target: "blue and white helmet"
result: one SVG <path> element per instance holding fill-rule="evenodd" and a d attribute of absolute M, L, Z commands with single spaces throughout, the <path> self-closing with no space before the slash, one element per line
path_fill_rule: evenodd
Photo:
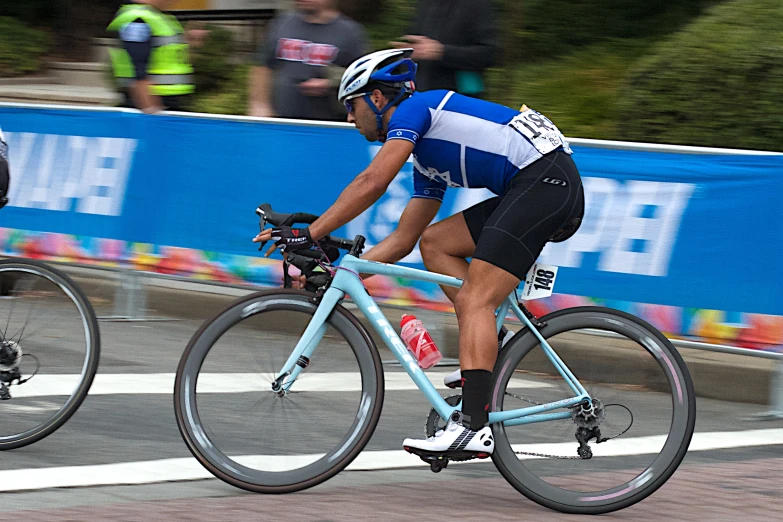
<path fill-rule="evenodd" d="M 345 71 L 342 77 L 338 93 L 338 100 L 342 103 L 348 98 L 367 93 L 367 85 L 376 82 L 392 85 L 399 84 L 402 91 L 408 93 L 413 92 L 417 64 L 410 59 L 413 49 L 407 48 L 403 49 L 390 49 L 373 52 L 354 61 Z"/>

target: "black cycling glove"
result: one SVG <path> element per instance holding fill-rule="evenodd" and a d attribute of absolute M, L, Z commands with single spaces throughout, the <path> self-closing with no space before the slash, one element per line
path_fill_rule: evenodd
<path fill-rule="evenodd" d="M 309 228 L 292 228 L 288 226 L 281 226 L 272 229 L 271 239 L 274 240 L 276 246 L 283 252 L 289 252 L 298 250 L 309 249 L 314 243 L 310 235 Z"/>

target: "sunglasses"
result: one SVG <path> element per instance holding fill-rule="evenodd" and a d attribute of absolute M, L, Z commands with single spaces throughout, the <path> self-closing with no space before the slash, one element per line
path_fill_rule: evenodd
<path fill-rule="evenodd" d="M 359 98 L 365 96 L 366 93 L 362 93 L 360 94 L 356 94 L 349 97 L 344 100 L 344 105 L 348 114 L 353 113 L 355 106 L 355 101 Z"/>

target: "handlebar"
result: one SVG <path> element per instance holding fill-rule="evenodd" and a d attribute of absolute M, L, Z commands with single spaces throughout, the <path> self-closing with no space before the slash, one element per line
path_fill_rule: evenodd
<path fill-rule="evenodd" d="M 266 224 L 269 223 L 275 226 L 291 226 L 295 224 L 312 224 L 319 216 L 307 213 L 280 213 L 273 210 L 271 204 L 267 203 L 263 203 L 256 208 L 256 213 L 260 218 L 260 228 L 263 230 Z M 323 238 L 318 241 L 321 245 L 349 251 L 349 254 L 360 256 L 364 248 L 365 240 L 364 236 L 358 235 L 352 240 L 329 235 Z M 314 259 L 322 259 L 322 254 L 314 250 L 300 250 L 295 253 Z"/>
<path fill-rule="evenodd" d="M 256 211 L 256 212 L 264 221 L 276 226 L 291 226 L 297 223 L 304 224 L 312 224 L 319 216 L 307 213 L 296 213 L 288 214 L 275 212 L 269 203 L 260 204 Z"/>
<path fill-rule="evenodd" d="M 348 250 L 350 255 L 358 256 L 362 253 L 365 243 L 365 238 L 359 234 L 352 240 L 327 235 L 317 241 L 320 248 L 314 249 L 297 250 L 286 254 L 283 266 L 283 280 L 285 288 L 291 288 L 293 280 L 288 271 L 289 265 L 297 267 L 306 278 L 306 289 L 317 293 L 322 292 L 329 286 L 333 274 L 326 272 L 318 272 L 316 267 L 322 266 L 323 262 L 330 263 L 336 261 L 339 256 L 338 249 Z M 260 216 L 259 224 L 262 231 L 268 222 L 275 226 L 291 226 L 297 223 L 306 224 L 311 224 L 317 220 L 319 216 L 307 213 L 297 213 L 287 214 L 275 212 L 269 203 L 265 203 L 258 206 L 255 213 Z M 262 250 L 265 242 L 258 247 Z"/>

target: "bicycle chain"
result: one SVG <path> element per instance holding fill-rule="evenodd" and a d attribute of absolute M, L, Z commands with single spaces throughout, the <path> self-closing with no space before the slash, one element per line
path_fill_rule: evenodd
<path fill-rule="evenodd" d="M 520 451 L 514 451 L 515 455 L 520 455 L 561 460 L 583 460 L 586 458 L 579 456 L 564 456 L 540 453 Z M 544 404 L 530 399 L 528 399 L 506 391 L 505 395 L 510 396 L 516 399 L 530 404 L 540 406 Z M 453 406 L 456 406 L 461 398 L 460 395 L 454 395 L 447 398 L 447 403 Z M 617 436 L 604 439 L 607 440 L 618 437 L 627 431 L 627 429 Z M 429 426 L 428 427 L 425 423 L 425 435 Z M 451 459 L 456 461 L 457 459 Z M 433 408 L 431 415 L 434 410 Z"/>
<path fill-rule="evenodd" d="M 538 457 L 562 460 L 582 460 L 582 457 L 576 456 L 563 456 L 539 453 L 531 452 L 517 451 L 513 451 L 517 455 L 521 455 Z M 544 404 L 517 395 L 509 392 L 505 392 L 505 395 L 507 395 L 522 401 L 535 405 L 539 406 Z"/>

